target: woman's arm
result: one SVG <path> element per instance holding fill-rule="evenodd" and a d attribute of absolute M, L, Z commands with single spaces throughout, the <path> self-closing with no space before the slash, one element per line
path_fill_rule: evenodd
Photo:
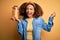
<path fill-rule="evenodd" d="M 15 21 L 19 22 L 20 20 L 18 18 L 18 7 L 17 6 L 13 6 L 12 9 L 12 18 L 10 18 L 14 21 Z"/>
<path fill-rule="evenodd" d="M 43 29 L 49 32 L 50 32 L 51 29 L 53 25 L 53 20 L 56 15 L 55 11 L 54 13 L 52 13 L 48 20 L 48 24 L 45 23 L 43 19 L 42 22 L 43 20 Z"/>

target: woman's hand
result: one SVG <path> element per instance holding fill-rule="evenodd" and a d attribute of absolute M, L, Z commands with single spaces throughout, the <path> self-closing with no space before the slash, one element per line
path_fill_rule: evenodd
<path fill-rule="evenodd" d="M 12 18 L 11 19 L 15 21 L 19 21 L 18 16 L 18 5 L 17 7 L 16 5 L 12 7 Z"/>
<path fill-rule="evenodd" d="M 56 15 L 56 13 L 54 11 L 50 16 L 50 17 L 54 18 Z"/>

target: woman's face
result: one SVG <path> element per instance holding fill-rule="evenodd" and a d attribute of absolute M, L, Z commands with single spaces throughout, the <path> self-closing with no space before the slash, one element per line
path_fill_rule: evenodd
<path fill-rule="evenodd" d="M 33 5 L 31 5 L 29 4 L 26 8 L 26 12 L 28 17 L 31 18 L 32 18 L 34 13 L 34 9 Z"/>

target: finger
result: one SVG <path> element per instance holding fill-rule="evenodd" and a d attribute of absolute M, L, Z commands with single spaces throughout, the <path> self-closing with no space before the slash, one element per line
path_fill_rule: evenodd
<path fill-rule="evenodd" d="M 19 6 L 15 5 L 12 7 L 14 9 L 18 7 Z"/>
<path fill-rule="evenodd" d="M 13 17 L 11 17 L 11 20 L 15 21 L 15 18 Z"/>

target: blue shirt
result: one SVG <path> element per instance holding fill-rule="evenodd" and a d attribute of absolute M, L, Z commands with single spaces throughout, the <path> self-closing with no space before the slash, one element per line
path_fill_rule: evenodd
<path fill-rule="evenodd" d="M 43 18 L 39 17 L 37 18 L 33 18 L 33 23 L 32 21 L 33 29 L 33 40 L 41 40 L 41 38 L 40 34 L 42 30 L 43 29 L 49 32 L 50 32 L 51 29 L 53 25 L 53 18 L 49 17 L 48 22 L 48 24 L 46 24 Z M 27 40 L 27 24 L 28 24 L 27 20 L 22 18 L 21 20 L 20 18 L 20 22 L 18 24 L 18 31 L 21 35 L 22 36 L 22 40 Z"/>

